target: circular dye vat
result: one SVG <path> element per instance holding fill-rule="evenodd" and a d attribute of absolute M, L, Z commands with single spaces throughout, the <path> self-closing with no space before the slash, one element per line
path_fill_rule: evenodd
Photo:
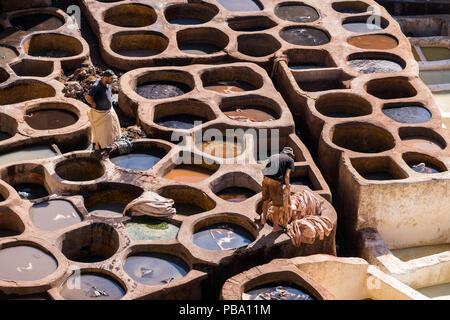
<path fill-rule="evenodd" d="M 5 46 L 1 46 L 0 44 L 0 63 L 5 64 L 11 61 L 17 57 L 18 55 L 16 51 L 15 50 Z"/>
<path fill-rule="evenodd" d="M 178 115 L 173 115 L 162 117 L 155 121 L 156 124 L 169 128 L 186 130 L 194 128 L 197 125 L 199 125 L 208 121 L 208 119 L 190 114 L 176 114 Z"/>
<path fill-rule="evenodd" d="M 205 23 L 206 21 L 201 19 L 195 18 L 180 18 L 176 19 L 172 19 L 168 21 L 170 24 L 183 25 L 196 25 Z"/>
<path fill-rule="evenodd" d="M 41 110 L 30 112 L 25 115 L 25 120 L 28 125 L 34 129 L 39 130 L 50 130 L 62 128 L 67 127 L 74 124 L 78 121 L 78 117 L 73 113 L 65 110 L 55 109 L 47 109 L 45 110 Z"/>
<path fill-rule="evenodd" d="M 402 144 L 412 150 L 415 150 L 419 149 L 425 151 L 431 152 L 442 151 L 442 149 L 439 144 L 439 143 L 432 139 L 427 137 L 421 136 L 411 136 L 403 138 L 402 139 Z"/>
<path fill-rule="evenodd" d="M 275 14 L 280 18 L 284 20 L 295 22 L 311 22 L 315 21 L 319 19 L 319 15 L 317 11 L 313 8 L 309 6 L 297 4 L 281 4 L 275 8 Z"/>
<path fill-rule="evenodd" d="M 224 189 L 223 190 L 217 193 L 217 194 L 220 198 L 229 202 L 232 202 L 237 203 L 242 202 L 250 198 L 256 194 L 253 190 L 243 187 L 232 187 Z"/>
<path fill-rule="evenodd" d="M 144 171 L 149 170 L 165 156 L 165 152 L 162 150 L 151 150 L 146 152 L 140 151 L 142 152 L 134 152 L 129 154 L 112 157 L 110 160 L 117 166 L 127 169 L 133 170 Z"/>
<path fill-rule="evenodd" d="M 19 245 L 0 250 L 0 279 L 4 280 L 21 281 L 33 281 L 42 279 L 56 271 L 58 265 L 56 260 L 49 254 L 38 248 L 28 245 Z"/>
<path fill-rule="evenodd" d="M 191 88 L 187 85 L 183 83 L 178 82 L 164 81 L 158 82 L 150 82 L 144 83 L 136 87 L 135 91 L 141 96 L 148 99 L 162 99 L 174 97 L 179 96 L 191 91 Z"/>
<path fill-rule="evenodd" d="M 18 17 L 11 19 L 11 24 L 15 27 L 21 30 L 28 31 L 35 31 L 52 30 L 57 29 L 62 26 L 64 22 L 56 16 L 48 14 L 29 14 L 27 15 L 22 15 Z"/>
<path fill-rule="evenodd" d="M 243 148 L 242 144 L 238 143 L 234 143 L 225 141 L 226 142 L 218 141 L 211 141 L 202 143 L 202 151 L 213 156 L 223 158 L 233 158 L 243 153 Z"/>
<path fill-rule="evenodd" d="M 6 140 L 12 137 L 9 133 L 3 132 L 0 131 L 0 141 Z"/>
<path fill-rule="evenodd" d="M 200 166 L 192 165 L 179 165 L 173 169 L 167 174 L 163 177 L 166 179 L 172 180 L 184 183 L 198 183 L 204 180 L 213 174 L 214 172 L 208 169 L 204 168 Z"/>
<path fill-rule="evenodd" d="M 75 208 L 70 202 L 62 200 L 53 200 L 42 203 L 36 204 L 30 209 L 30 217 L 34 225 L 39 228 L 43 230 L 47 230 L 52 231 L 64 228 L 78 223 L 82 221 L 80 216 Z"/>
<path fill-rule="evenodd" d="M 280 36 L 286 41 L 292 44 L 306 46 L 318 46 L 323 45 L 330 42 L 330 39 L 326 33 L 318 29 L 306 27 L 296 27 L 292 28 L 285 29 L 280 32 Z"/>
<path fill-rule="evenodd" d="M 389 50 L 398 47 L 398 41 L 394 38 L 390 36 L 384 35 L 363 35 L 350 38 L 348 41 L 349 44 L 359 48 L 365 49 L 384 50 Z"/>
<path fill-rule="evenodd" d="M 366 33 L 378 31 L 383 29 L 385 28 L 374 23 L 364 22 L 351 22 L 349 23 L 344 23 L 342 26 L 347 30 L 356 33 Z"/>
<path fill-rule="evenodd" d="M 238 121 L 247 122 L 259 122 L 272 121 L 278 118 L 278 116 L 271 109 L 263 107 L 257 106 L 236 106 L 234 107 L 226 108 L 222 110 L 224 114 L 228 116 L 230 119 Z"/>
<path fill-rule="evenodd" d="M 45 187 L 39 184 L 29 183 L 21 183 L 23 184 L 18 184 L 13 186 L 14 188 L 22 199 L 32 200 L 48 196 L 49 194 L 45 188 Z"/>
<path fill-rule="evenodd" d="M 384 59 L 356 59 L 348 61 L 348 65 L 353 68 L 361 72 L 366 74 L 375 73 L 393 73 L 402 71 L 403 67 L 399 64 L 393 61 Z"/>
<path fill-rule="evenodd" d="M 258 11 L 262 10 L 262 8 L 258 1 L 252 0 L 215 0 L 228 10 L 231 11 L 239 12 L 252 11 Z"/>
<path fill-rule="evenodd" d="M 221 81 L 210 83 L 209 83 L 204 87 L 208 90 L 216 91 L 216 92 L 224 94 L 241 93 L 239 92 L 251 91 L 255 90 L 257 88 L 246 82 L 240 81 L 230 80 L 232 81 Z"/>
<path fill-rule="evenodd" d="M 316 300 L 309 292 L 297 285 L 293 283 L 289 282 L 277 282 L 258 286 L 250 290 L 245 292 L 242 297 L 245 300 Z"/>
<path fill-rule="evenodd" d="M 431 117 L 431 113 L 425 108 L 420 106 L 402 106 L 404 107 L 399 107 L 383 108 L 382 111 L 385 115 L 394 120 L 401 123 L 423 123 L 429 121 Z"/>
<path fill-rule="evenodd" d="M 150 240 L 169 240 L 176 239 L 179 229 L 179 227 L 171 223 L 157 219 L 148 217 L 140 217 L 136 218 L 133 218 L 131 222 L 126 223 L 127 231 L 133 241 Z"/>
<path fill-rule="evenodd" d="M 116 50 L 115 52 L 120 55 L 130 57 L 144 57 L 153 56 L 161 53 L 161 50 L 140 48 L 141 49 L 128 49 Z"/>
<path fill-rule="evenodd" d="M 93 273 L 83 273 L 80 275 L 72 274 L 61 287 L 59 292 L 62 297 L 67 300 L 116 300 L 120 299 L 125 295 L 125 291 L 119 283 L 112 278 L 104 275 Z"/>
<path fill-rule="evenodd" d="M 379 181 L 388 180 L 392 180 L 396 179 L 392 174 L 386 171 L 376 171 L 378 172 L 374 172 L 360 173 L 362 177 L 368 180 L 381 180 Z"/>
<path fill-rule="evenodd" d="M 192 237 L 192 242 L 198 247 L 209 250 L 224 250 L 233 249 L 246 246 L 254 241 L 254 237 L 249 231 L 242 227 L 234 224 L 220 223 L 222 224 L 217 224 L 203 228 L 195 233 Z"/>
<path fill-rule="evenodd" d="M 201 213 L 206 211 L 206 210 L 194 204 L 184 203 L 179 202 L 174 202 L 176 203 L 172 206 L 176 209 L 177 216 L 178 215 L 188 216 Z"/>
<path fill-rule="evenodd" d="M 134 280 L 145 285 L 152 286 L 162 285 L 177 281 L 183 278 L 188 273 L 189 269 L 185 262 L 176 256 L 158 253 L 143 253 L 134 255 L 128 257 L 125 262 L 123 267 L 126 273 Z"/>
<path fill-rule="evenodd" d="M 185 53 L 195 55 L 206 55 L 215 53 L 221 51 L 222 49 L 212 44 L 206 43 L 183 43 L 178 45 L 180 50 L 184 52 Z"/>
<path fill-rule="evenodd" d="M 97 217 L 108 218 L 118 218 L 122 217 L 123 210 L 124 210 L 127 205 L 128 204 L 113 202 L 107 202 L 109 203 L 104 203 L 96 205 L 92 207 L 88 208 L 88 212 L 92 215 Z"/>
<path fill-rule="evenodd" d="M 416 163 L 418 164 L 409 165 L 414 171 L 419 173 L 426 174 L 439 173 L 440 171 L 431 166 L 424 163 Z"/>

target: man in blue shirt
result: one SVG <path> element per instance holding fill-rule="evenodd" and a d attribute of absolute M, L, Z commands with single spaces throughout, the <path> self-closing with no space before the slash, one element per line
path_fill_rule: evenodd
<path fill-rule="evenodd" d="M 97 149 L 97 147 L 102 150 L 106 148 L 121 136 L 120 124 L 117 115 L 112 107 L 112 100 L 111 85 L 114 79 L 114 74 L 111 70 L 107 70 L 102 73 L 102 78 L 96 82 L 85 97 L 86 101 L 90 104 L 91 108 L 88 113 L 88 116 L 91 123 L 91 140 L 93 144 L 93 149 Z"/>
<path fill-rule="evenodd" d="M 285 147 L 282 152 L 271 156 L 266 166 L 262 171 L 264 178 L 262 185 L 262 198 L 263 202 L 261 224 L 264 225 L 266 221 L 268 210 L 268 206 L 271 200 L 272 201 L 273 209 L 273 228 L 272 232 L 275 232 L 281 229 L 278 223 L 279 221 L 279 213 L 284 205 L 284 201 L 288 201 L 283 196 L 284 194 L 283 185 L 286 185 L 286 188 L 290 189 L 290 173 L 294 171 L 294 160 L 295 156 L 292 148 L 288 147 Z"/>

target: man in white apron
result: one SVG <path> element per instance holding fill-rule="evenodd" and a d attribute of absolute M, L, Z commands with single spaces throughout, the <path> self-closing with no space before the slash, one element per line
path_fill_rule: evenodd
<path fill-rule="evenodd" d="M 118 117 L 115 111 L 112 107 L 112 98 L 111 87 L 110 85 L 113 81 L 114 73 L 110 70 L 102 72 L 102 78 L 98 80 L 85 96 L 86 101 L 93 107 L 88 112 L 88 116 L 91 123 L 91 140 L 94 150 L 104 150 L 111 144 L 121 136 L 121 131 Z"/>

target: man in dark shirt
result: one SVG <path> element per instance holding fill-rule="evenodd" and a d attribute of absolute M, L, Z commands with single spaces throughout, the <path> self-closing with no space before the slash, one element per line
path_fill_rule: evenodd
<path fill-rule="evenodd" d="M 99 148 L 100 149 L 105 149 L 121 136 L 119 119 L 118 119 L 117 115 L 112 107 L 112 95 L 110 86 L 113 81 L 114 73 L 110 70 L 102 72 L 102 78 L 96 82 L 85 97 L 86 101 L 93 107 L 88 111 L 88 116 L 91 123 L 91 140 L 93 144 L 93 149 Z"/>
<path fill-rule="evenodd" d="M 263 202 L 261 223 L 264 225 L 266 221 L 269 202 L 272 201 L 273 207 L 273 228 L 272 232 L 276 232 L 282 228 L 278 225 L 280 209 L 284 206 L 283 195 L 283 185 L 290 189 L 290 173 L 294 171 L 294 160 L 295 156 L 292 148 L 286 146 L 281 153 L 271 156 L 266 166 L 263 170 L 264 178 L 262 186 L 262 197 Z"/>

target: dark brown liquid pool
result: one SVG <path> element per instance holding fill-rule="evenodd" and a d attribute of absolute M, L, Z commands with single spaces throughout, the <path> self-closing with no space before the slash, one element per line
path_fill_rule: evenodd
<path fill-rule="evenodd" d="M 160 82 L 149 82 L 139 85 L 135 90 L 139 95 L 145 98 L 150 99 L 162 99 L 174 97 L 179 96 L 191 91 L 191 88 L 187 85 L 183 83 L 166 81 L 162 81 Z"/>
<path fill-rule="evenodd" d="M 230 81 L 221 81 L 209 83 L 205 86 L 206 89 L 218 92 L 224 94 L 229 94 L 255 90 L 256 88 L 247 82 L 232 80 Z"/>
<path fill-rule="evenodd" d="M 58 28 L 63 25 L 63 21 L 57 17 L 52 15 L 46 14 L 27 14 L 29 15 L 24 15 L 11 19 L 11 24 L 15 27 L 21 30 L 28 31 L 32 31 L 53 30 Z"/>
<path fill-rule="evenodd" d="M 233 120 L 245 122 L 260 122 L 271 121 L 277 119 L 278 117 L 275 112 L 268 108 L 259 106 L 234 106 L 236 107 L 223 108 L 223 113 Z"/>
<path fill-rule="evenodd" d="M 312 22 L 318 19 L 319 15 L 317 11 L 313 8 L 309 6 L 305 5 L 293 4 L 281 4 L 275 8 L 275 14 L 281 19 L 290 21 L 295 22 Z"/>
<path fill-rule="evenodd" d="M 218 196 L 222 199 L 231 202 L 235 202 L 235 203 L 244 201 L 256 194 L 253 190 L 247 188 L 241 187 L 231 187 L 223 190 L 217 193 Z"/>
<path fill-rule="evenodd" d="M 65 110 L 55 109 L 48 109 L 35 111 L 29 113 L 25 116 L 25 120 L 30 127 L 37 130 L 50 130 L 62 128 L 67 127 L 74 124 L 78 121 L 78 117 L 73 113 Z"/>

